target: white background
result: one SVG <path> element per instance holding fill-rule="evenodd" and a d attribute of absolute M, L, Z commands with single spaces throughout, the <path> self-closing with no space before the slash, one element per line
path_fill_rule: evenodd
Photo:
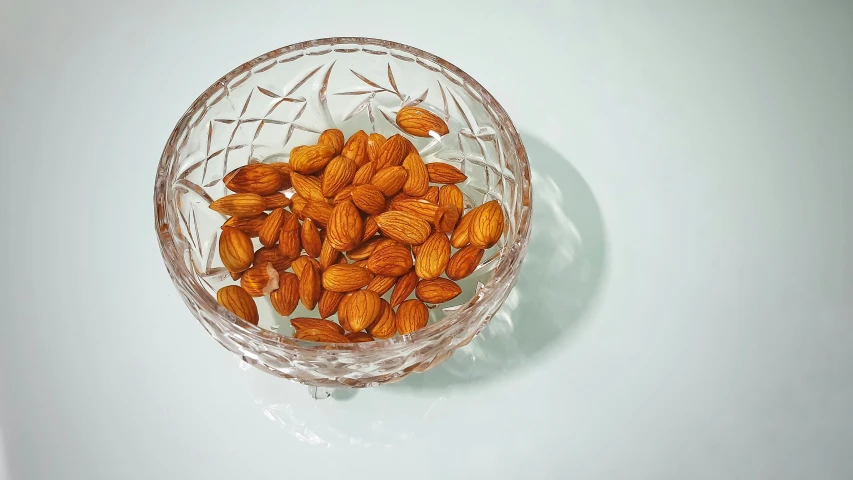
<path fill-rule="evenodd" d="M 851 215 L 853 184 L 853 2 L 538 2 L 458 0 L 357 2 L 235 1 L 174 4 L 166 1 L 86 2 L 0 0 L 0 161 L 2 165 L 2 326 L 0 333 L 0 433 L 10 479 L 34 479 L 475 478 L 680 479 L 843 479 L 853 477 L 853 269 Z M 153 227 L 152 195 L 155 167 L 170 130 L 195 97 L 219 76 L 256 55 L 301 40 L 347 34 L 391 39 L 433 52 L 464 69 L 500 99 L 524 136 L 537 177 L 532 266 L 524 272 L 514 301 L 524 304 L 489 327 L 474 346 L 435 371 L 379 389 L 341 392 L 320 403 L 309 398 L 306 389 L 246 368 L 202 330 L 178 297 L 161 262 Z M 549 268 L 549 252 L 558 250 L 560 229 L 547 219 L 566 210 L 593 254 L 586 281 L 560 281 L 560 268 Z"/>

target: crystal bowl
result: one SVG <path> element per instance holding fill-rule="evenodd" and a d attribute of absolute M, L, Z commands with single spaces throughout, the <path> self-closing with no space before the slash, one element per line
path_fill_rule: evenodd
<path fill-rule="evenodd" d="M 154 197 L 155 224 L 163 259 L 176 288 L 195 317 L 216 340 L 250 364 L 273 374 L 317 387 L 366 387 L 399 380 L 413 372 L 422 372 L 445 360 L 483 329 L 514 287 L 530 236 L 531 188 L 529 164 L 521 139 L 505 110 L 478 82 L 449 62 L 419 49 L 384 40 L 345 37 L 314 40 L 283 47 L 250 60 L 218 79 L 197 98 L 178 122 L 167 142 L 157 169 Z M 209 203 L 227 193 L 221 178 L 229 171 L 252 162 L 286 161 L 292 147 L 315 143 L 320 132 L 328 128 L 340 128 L 347 137 L 358 130 L 388 134 L 400 133 L 393 119 L 400 108 L 411 104 L 429 109 L 446 120 L 451 132 L 438 139 L 409 137 L 426 162 L 439 161 L 452 164 L 467 174 L 467 182 L 459 185 L 466 197 L 466 209 L 496 198 L 505 212 L 505 230 L 500 242 L 483 256 L 484 261 L 464 288 L 459 305 L 433 307 L 430 324 L 414 333 L 385 340 L 347 344 L 318 344 L 294 339 L 278 324 L 251 325 L 217 304 L 215 291 L 232 281 L 217 255 L 218 235 L 224 218 L 208 208 Z M 268 298 L 256 299 L 261 311 L 271 311 Z"/>

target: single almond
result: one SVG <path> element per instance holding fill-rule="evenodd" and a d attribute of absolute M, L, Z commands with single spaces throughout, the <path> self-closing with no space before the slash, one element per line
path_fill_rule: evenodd
<path fill-rule="evenodd" d="M 400 191 L 406 182 L 408 175 L 405 169 L 401 166 L 391 166 L 379 171 L 372 177 L 371 184 L 379 188 L 386 197 L 391 197 Z"/>
<path fill-rule="evenodd" d="M 291 175 L 291 182 L 293 182 L 293 177 L 294 173 L 307 174 L 313 174 L 323 169 L 334 157 L 336 153 L 333 147 L 326 145 L 315 145 L 311 146 L 303 146 L 294 148 L 291 153 L 289 162 L 292 170 Z"/>
<path fill-rule="evenodd" d="M 344 336 L 354 343 L 369 342 L 374 341 L 374 337 L 367 333 L 363 332 L 350 332 Z"/>
<path fill-rule="evenodd" d="M 422 199 L 435 204 L 439 204 L 439 191 L 438 187 L 434 186 L 430 186 L 427 190 L 427 192 L 423 195 Z"/>
<path fill-rule="evenodd" d="M 434 223 L 439 213 L 441 208 L 440 206 L 421 199 L 412 198 L 406 199 L 399 199 L 395 198 L 389 206 L 394 210 L 406 212 L 411 214 L 430 223 Z"/>
<path fill-rule="evenodd" d="M 463 212 L 464 208 L 464 196 L 461 190 L 455 185 L 449 184 L 451 185 L 444 185 L 440 188 L 438 201 L 439 205 L 447 207 L 448 206 L 452 206 L 456 208 L 459 213 Z"/>
<path fill-rule="evenodd" d="M 270 294 L 270 300 L 273 307 L 277 313 L 283 316 L 289 316 L 295 309 L 300 299 L 299 280 L 295 274 L 289 272 L 279 273 L 279 288 Z"/>
<path fill-rule="evenodd" d="M 302 222 L 300 234 L 302 247 L 309 256 L 316 258 L 320 256 L 322 244 L 319 233 L 312 219 L 308 218 Z"/>
<path fill-rule="evenodd" d="M 355 261 L 368 259 L 370 256 L 376 249 L 380 242 L 384 241 L 386 239 L 380 236 L 376 236 L 365 241 L 358 247 L 348 252 L 347 257 L 351 260 L 355 260 Z"/>
<path fill-rule="evenodd" d="M 391 296 L 390 305 L 395 308 L 408 298 L 415 289 L 419 279 L 414 269 L 409 272 L 398 279 Z"/>
<path fill-rule="evenodd" d="M 274 245 L 278 242 L 281 229 L 284 223 L 290 215 L 281 208 L 278 208 L 270 213 L 261 226 L 259 233 L 259 241 L 266 247 L 270 247 Z"/>
<path fill-rule="evenodd" d="M 328 267 L 338 262 L 340 252 L 332 247 L 327 236 L 327 238 L 323 240 L 319 257 L 319 267 L 322 272 L 325 272 L 328 268 Z"/>
<path fill-rule="evenodd" d="M 379 230 L 378 224 L 376 222 L 375 216 L 368 216 L 364 222 L 364 233 L 361 241 L 365 241 L 375 235 Z"/>
<path fill-rule="evenodd" d="M 436 232 L 431 235 L 420 247 L 416 255 L 415 267 L 417 274 L 421 279 L 430 280 L 440 277 L 445 270 L 450 260 L 451 246 L 449 241 L 444 233 Z"/>
<path fill-rule="evenodd" d="M 354 187 L 351 193 L 352 200 L 358 209 L 370 215 L 377 215 L 385 211 L 386 201 L 384 194 L 377 186 L 368 184 Z"/>
<path fill-rule="evenodd" d="M 319 270 L 315 264 L 307 264 L 301 272 L 299 288 L 300 294 L 300 300 L 302 304 L 306 309 L 311 310 L 316 306 L 321 294 L 321 278 Z"/>
<path fill-rule="evenodd" d="M 308 201 L 305 205 L 301 212 L 302 217 L 311 219 L 320 225 L 325 226 L 328 224 L 333 208 L 333 207 L 324 201 Z"/>
<path fill-rule="evenodd" d="M 450 238 L 450 242 L 453 247 L 458 249 L 463 247 L 469 243 L 469 227 L 472 217 L 473 210 L 467 213 L 460 218 L 455 229 L 453 231 Z"/>
<path fill-rule="evenodd" d="M 291 168 L 289 163 L 285 162 L 273 162 L 266 165 L 276 168 L 285 178 L 288 178 L 291 173 Z"/>
<path fill-rule="evenodd" d="M 397 244 L 377 248 L 369 258 L 367 265 L 368 270 L 377 275 L 396 277 L 402 276 L 412 268 L 413 264 L 412 255 L 410 249 L 405 246 Z"/>
<path fill-rule="evenodd" d="M 500 240 L 504 227 L 504 217 L 502 208 L 497 200 L 493 200 L 483 204 L 475 209 L 472 213 L 472 217 L 468 229 L 468 234 L 471 245 L 484 249 L 487 249 L 493 246 Z"/>
<path fill-rule="evenodd" d="M 307 200 L 303 197 L 297 193 L 291 196 L 291 210 L 293 213 L 302 216 L 302 211 L 307 204 Z"/>
<path fill-rule="evenodd" d="M 335 292 L 328 290 L 323 290 L 318 303 L 318 311 L 321 317 L 322 318 L 326 318 L 336 313 L 337 312 L 341 301 L 346 294 L 342 292 Z"/>
<path fill-rule="evenodd" d="M 280 230 L 279 237 L 279 252 L 286 257 L 292 259 L 297 257 L 301 251 L 300 230 L 299 220 L 296 215 L 292 215 L 285 220 Z"/>
<path fill-rule="evenodd" d="M 418 298 L 424 302 L 437 305 L 451 300 L 461 294 L 462 290 L 455 282 L 444 278 L 436 278 L 431 280 L 423 280 L 419 282 L 416 288 L 416 294 Z"/>
<path fill-rule="evenodd" d="M 375 163 L 378 157 L 378 153 L 381 146 L 387 141 L 386 137 L 381 134 L 377 133 L 372 133 L 368 136 L 367 147 L 367 152 L 369 161 Z"/>
<path fill-rule="evenodd" d="M 335 205 L 344 201 L 351 199 L 352 197 L 351 193 L 355 187 L 352 185 L 350 185 L 345 187 L 339 192 L 335 195 L 331 204 Z"/>
<path fill-rule="evenodd" d="M 428 222 L 407 212 L 399 211 L 388 211 L 376 216 L 376 222 L 383 234 L 388 237 L 409 245 L 418 245 L 422 243 L 427 239 L 431 232 L 431 227 Z"/>
<path fill-rule="evenodd" d="M 400 166 L 410 149 L 410 144 L 405 138 L 398 134 L 395 134 L 387 139 L 387 141 L 383 143 L 379 149 L 375 163 L 377 174 L 386 168 L 396 166 Z"/>
<path fill-rule="evenodd" d="M 290 319 L 290 323 L 296 331 L 307 329 L 313 329 L 326 330 L 330 332 L 343 335 L 346 332 L 339 325 L 329 320 L 305 317 L 298 317 Z"/>
<path fill-rule="evenodd" d="M 368 162 L 358 168 L 352 182 L 354 186 L 369 184 L 376 172 L 375 168 L 375 164 L 372 162 Z"/>
<path fill-rule="evenodd" d="M 238 168 L 227 174 L 223 179 L 226 187 L 230 190 L 237 193 L 252 193 L 260 195 L 269 195 L 281 190 L 286 180 L 279 170 L 274 167 L 260 163 L 253 163 Z"/>
<path fill-rule="evenodd" d="M 449 133 L 448 127 L 444 120 L 426 109 L 418 107 L 404 107 L 399 110 L 396 117 L 396 123 L 402 130 L 411 135 L 419 137 L 430 137 L 432 133 L 442 136 Z"/>
<path fill-rule="evenodd" d="M 269 294 L 279 288 L 279 275 L 270 262 L 265 264 L 253 266 L 245 271 L 240 280 L 242 288 L 253 297 L 261 297 Z"/>
<path fill-rule="evenodd" d="M 433 223 L 434 223 L 436 230 L 445 233 L 449 233 L 453 231 L 458 223 L 460 214 L 456 207 L 448 205 L 450 206 L 440 206 L 439 212 L 437 213 Z"/>
<path fill-rule="evenodd" d="M 425 195 L 429 188 L 429 176 L 425 165 L 419 154 L 415 153 L 409 153 L 403 160 L 402 165 L 407 172 L 408 176 L 403 188 L 404 193 L 411 196 L 418 197 Z"/>
<path fill-rule="evenodd" d="M 306 329 L 301 329 L 294 333 L 294 337 L 300 340 L 317 342 L 322 343 L 351 343 L 347 337 L 341 334 L 329 331 L 325 329 L 320 329 L 304 328 Z"/>
<path fill-rule="evenodd" d="M 245 217 L 231 217 L 225 222 L 223 226 L 234 227 L 244 232 L 251 238 L 259 236 L 260 227 L 266 219 L 268 215 L 265 213 L 258 214 L 260 215 Z"/>
<path fill-rule="evenodd" d="M 334 207 L 327 225 L 327 238 L 333 248 L 339 251 L 347 251 L 356 247 L 360 244 L 363 233 L 363 222 L 359 213 L 353 201 L 346 201 L 339 204 Z"/>
<path fill-rule="evenodd" d="M 431 182 L 443 184 L 454 184 L 464 182 L 467 178 L 467 176 L 454 166 L 443 163 L 431 163 L 426 165 L 429 176 Z"/>
<path fill-rule="evenodd" d="M 342 131 L 338 129 L 327 129 L 320 134 L 317 143 L 319 145 L 325 145 L 334 149 L 334 155 L 340 155 L 344 146 L 344 136 Z"/>
<path fill-rule="evenodd" d="M 239 280 L 242 276 L 243 272 L 229 272 L 230 277 L 235 281 Z"/>
<path fill-rule="evenodd" d="M 396 314 L 396 319 L 397 329 L 403 336 L 423 328 L 427 325 L 429 318 L 429 310 L 422 301 L 413 299 L 403 302 L 398 308 Z"/>
<path fill-rule="evenodd" d="M 347 141 L 342 151 L 341 155 L 349 158 L 355 162 L 359 167 L 368 162 L 367 150 L 368 136 L 364 131 L 360 130 L 351 136 Z"/>
<path fill-rule="evenodd" d="M 358 168 L 354 160 L 343 156 L 337 156 L 329 163 L 324 171 L 321 183 L 321 189 L 323 197 L 333 197 L 352 182 Z"/>
<path fill-rule="evenodd" d="M 351 294 L 347 302 L 342 304 L 340 308 L 349 325 L 350 331 L 361 331 L 368 327 L 379 315 L 381 308 L 381 299 L 377 293 L 369 290 L 359 290 Z"/>
<path fill-rule="evenodd" d="M 280 192 L 277 192 L 272 194 L 263 196 L 265 206 L 265 210 L 272 210 L 278 208 L 283 208 L 287 207 L 291 205 L 291 201 L 287 198 L 285 194 Z"/>
<path fill-rule="evenodd" d="M 318 261 L 306 255 L 302 255 L 297 258 L 293 260 L 291 266 L 293 271 L 297 277 L 301 278 L 302 274 L 306 267 L 310 266 L 314 266 L 319 269 L 319 265 Z"/>
<path fill-rule="evenodd" d="M 222 288 L 217 291 L 217 299 L 218 303 L 237 316 L 252 324 L 257 325 L 259 320 L 259 314 L 254 299 L 241 287 L 234 285 L 230 285 Z"/>
<path fill-rule="evenodd" d="M 453 255 L 448 263 L 446 270 L 447 277 L 453 280 L 459 280 L 468 276 L 477 268 L 482 258 L 485 251 L 482 249 L 472 245 L 467 245 L 459 250 Z"/>
<path fill-rule="evenodd" d="M 211 209 L 225 215 L 241 217 L 251 217 L 259 215 L 263 213 L 265 209 L 265 204 L 263 199 L 260 195 L 252 193 L 235 193 L 220 198 L 209 205 Z"/>
<path fill-rule="evenodd" d="M 308 201 L 318 201 L 323 202 L 325 201 L 325 197 L 322 191 L 321 182 L 317 177 L 304 175 L 297 173 L 293 173 L 291 176 L 293 187 L 296 192 Z"/>
<path fill-rule="evenodd" d="M 380 275 L 376 275 L 367 286 L 366 289 L 370 290 L 375 292 L 381 296 L 388 292 L 397 282 L 397 277 Z"/>
<path fill-rule="evenodd" d="M 324 289 L 340 292 L 350 292 L 365 287 L 371 280 L 373 276 L 371 272 L 366 269 L 354 264 L 335 264 L 330 266 L 322 273 L 322 285 Z"/>
<path fill-rule="evenodd" d="M 393 337 L 397 333 L 396 318 L 395 313 L 388 302 L 383 299 L 381 302 L 380 313 L 371 325 L 367 327 L 367 332 L 375 338 L 385 339 Z"/>
<path fill-rule="evenodd" d="M 240 272 L 249 268 L 254 258 L 254 250 L 251 239 L 244 233 L 240 230 L 233 227 L 222 227 L 219 239 L 219 253 L 224 266 L 231 272 Z"/>
<path fill-rule="evenodd" d="M 281 254 L 277 247 L 262 247 L 257 250 L 254 255 L 253 265 L 255 266 L 264 264 L 265 263 L 270 263 L 280 274 L 286 271 L 290 268 L 292 261 L 293 260 Z"/>

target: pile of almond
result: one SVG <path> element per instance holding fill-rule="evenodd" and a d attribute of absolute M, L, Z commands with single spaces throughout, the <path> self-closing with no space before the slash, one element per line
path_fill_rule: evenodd
<path fill-rule="evenodd" d="M 503 211 L 497 201 L 488 202 L 465 213 L 463 193 L 455 184 L 466 181 L 466 175 L 453 166 L 442 163 L 425 164 L 411 142 L 399 134 L 387 138 L 377 133 L 356 132 L 345 143 L 342 131 L 335 129 L 323 131 L 316 145 L 298 146 L 291 151 L 289 163 L 251 163 L 228 173 L 223 182 L 232 193 L 213 202 L 209 208 L 229 217 L 223 225 L 219 243 L 220 260 L 239 284 L 219 289 L 216 300 L 236 315 L 257 326 L 260 317 L 253 297 L 269 296 L 272 306 L 281 316 L 289 316 L 300 302 L 307 310 L 317 309 L 319 318 L 292 318 L 296 339 L 320 342 L 359 342 L 411 333 L 426 326 L 429 316 L 427 304 L 438 305 L 457 297 L 462 291 L 455 281 L 470 275 L 480 264 L 485 250 L 496 244 L 503 233 Z M 407 107 L 400 110 L 395 121 L 409 135 L 424 137 L 449 133 L 445 121 L 423 108 Z M 255 251 L 252 239 L 256 236 L 262 246 Z M 327 319 L 337 312 L 338 323 Z M 293 188 L 290 199 L 282 192 Z M 390 301 L 381 297 L 391 290 Z"/>

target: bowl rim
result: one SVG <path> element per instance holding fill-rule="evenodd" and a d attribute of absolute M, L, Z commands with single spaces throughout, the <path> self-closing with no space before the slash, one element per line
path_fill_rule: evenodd
<path fill-rule="evenodd" d="M 515 179 L 520 188 L 519 200 L 526 209 L 517 223 L 515 241 L 502 248 L 520 252 L 509 262 L 499 262 L 492 275 L 479 291 L 486 293 L 476 295 L 440 320 L 410 334 L 396 336 L 389 339 L 377 339 L 371 342 L 341 343 L 320 343 L 306 342 L 259 327 L 238 317 L 223 307 L 206 290 L 200 288 L 204 295 L 200 295 L 197 288 L 192 289 L 196 301 L 215 311 L 241 333 L 255 342 L 305 351 L 330 353 L 339 352 L 379 351 L 404 345 L 409 346 L 430 338 L 466 319 L 462 314 L 485 301 L 486 297 L 496 293 L 495 289 L 503 271 L 513 276 L 509 279 L 514 284 L 530 238 L 532 211 L 532 191 L 529 159 L 517 129 L 502 105 L 475 79 L 453 64 L 431 53 L 402 43 L 367 37 L 327 37 L 295 43 L 266 52 L 238 66 L 216 80 L 198 96 L 180 118 L 170 134 L 158 164 L 154 193 L 155 219 L 158 241 L 165 265 L 175 283 L 179 274 L 186 277 L 193 273 L 181 260 L 182 254 L 175 241 L 167 213 L 167 186 L 164 182 L 170 173 L 169 158 L 177 148 L 177 137 L 200 107 L 232 79 L 263 62 L 300 50 L 315 47 L 342 45 L 376 46 L 401 51 L 432 62 L 461 79 L 482 97 L 482 103 L 489 105 L 505 128 L 512 147 L 517 153 L 522 175 Z M 481 329 L 491 320 L 490 316 L 482 321 Z M 479 299 L 476 306 L 471 304 L 475 299 Z"/>

